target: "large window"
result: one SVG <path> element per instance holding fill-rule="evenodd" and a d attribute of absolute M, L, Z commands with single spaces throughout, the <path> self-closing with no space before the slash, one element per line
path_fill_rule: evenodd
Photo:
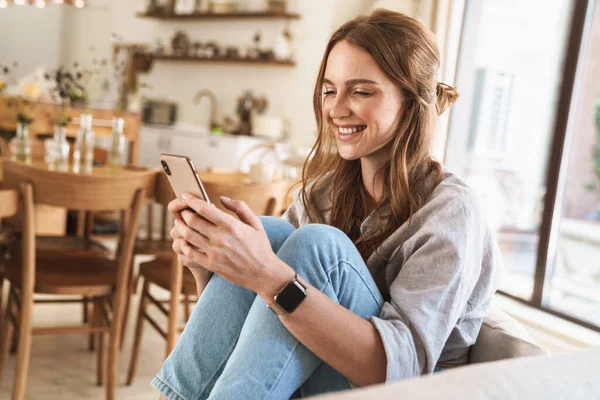
<path fill-rule="evenodd" d="M 445 158 L 448 167 L 467 181 L 477 195 L 497 238 L 508 274 L 501 288 L 504 293 L 542 307 L 600 327 L 600 223 L 592 221 L 600 203 L 600 189 L 592 193 L 589 188 L 595 181 L 593 148 L 596 143 L 596 128 L 594 122 L 594 102 L 600 91 L 600 32 L 589 38 L 588 28 L 594 0 L 467 0 L 456 82 L 462 95 L 452 112 Z M 590 65 L 584 71 L 581 55 L 586 55 Z M 580 87 L 585 87 L 576 98 Z"/>
<path fill-rule="evenodd" d="M 560 186 L 557 205 L 559 223 L 556 224 L 557 236 L 556 257 L 549 261 L 547 273 L 548 279 L 545 289 L 548 307 L 600 326 L 600 134 L 600 6 L 596 5 L 586 47 L 582 49 L 581 76 L 577 96 L 574 100 L 575 107 L 571 115 L 573 121 L 570 136 L 566 142 L 562 167 L 565 183 Z"/>

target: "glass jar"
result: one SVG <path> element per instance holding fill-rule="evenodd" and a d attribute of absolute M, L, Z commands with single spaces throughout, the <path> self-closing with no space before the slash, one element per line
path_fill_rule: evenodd
<path fill-rule="evenodd" d="M 124 119 L 120 117 L 116 118 L 113 118 L 112 129 L 111 141 L 111 145 L 109 155 L 109 165 L 114 166 L 119 166 L 124 164 L 124 157 L 126 140 L 123 132 L 124 128 Z"/>
<path fill-rule="evenodd" d="M 95 140 L 95 133 L 92 128 L 92 124 L 93 118 L 91 114 L 82 114 L 80 117 L 80 129 L 77 135 L 73 153 L 73 172 L 77 173 L 82 171 L 86 173 L 91 173 L 93 167 Z"/>
<path fill-rule="evenodd" d="M 69 154 L 70 146 L 67 140 L 66 131 L 66 127 L 59 125 L 55 125 L 54 132 L 54 156 L 52 160 L 53 166 L 60 171 L 68 171 L 68 166 Z"/>
<path fill-rule="evenodd" d="M 29 163 L 31 162 L 31 143 L 29 137 L 29 124 L 24 122 L 17 122 L 16 136 L 11 141 L 11 158 L 14 160 Z"/>

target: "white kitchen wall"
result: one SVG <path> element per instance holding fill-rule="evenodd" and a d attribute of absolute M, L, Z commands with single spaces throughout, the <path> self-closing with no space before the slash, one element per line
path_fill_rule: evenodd
<path fill-rule="evenodd" d="M 33 7 L 13 7 L 9 9 L 0 9 L 0 64 L 9 65 L 16 61 L 19 65 L 15 70 L 16 75 L 10 75 L 11 79 L 33 72 L 35 68 L 43 64 L 54 67 L 63 61 L 63 53 L 62 42 L 64 15 L 63 17 L 63 8 L 59 7 L 44 10 Z"/>
<path fill-rule="evenodd" d="M 430 19 L 431 0 L 288 0 L 288 9 L 301 15 L 301 19 L 289 21 L 289 26 L 293 36 L 295 67 L 260 66 L 157 61 L 150 73 L 141 75 L 141 80 L 154 88 L 144 93 L 147 97 L 168 99 L 178 102 L 178 123 L 193 124 L 202 119 L 200 108 L 191 102 L 195 94 L 199 89 L 209 89 L 215 93 L 218 101 L 218 118 L 228 115 L 235 116 L 236 99 L 247 89 L 269 99 L 267 114 L 281 116 L 289 120 L 289 139 L 294 145 L 311 146 L 316 136 L 312 100 L 315 78 L 328 37 L 341 24 L 357 15 L 365 13 L 377 7 L 384 7 L 413 14 L 427 24 Z M 45 61 L 48 66 L 56 66 L 63 62 L 71 63 L 76 60 L 89 67 L 93 58 L 100 59 L 111 55 L 110 33 L 118 33 L 126 43 L 155 43 L 158 38 L 168 45 L 176 30 L 185 30 L 192 40 L 206 41 L 215 40 L 221 44 L 250 45 L 255 32 L 261 31 L 264 47 L 271 47 L 276 36 L 285 28 L 285 21 L 269 20 L 170 21 L 136 18 L 135 13 L 145 10 L 146 0 L 89 0 L 90 6 L 83 9 L 65 8 L 54 6 L 44 10 L 22 7 L 0 10 L 0 64 L 10 54 L 10 59 L 18 59 L 28 70 Z M 34 21 L 30 15 L 36 15 L 38 19 Z"/>

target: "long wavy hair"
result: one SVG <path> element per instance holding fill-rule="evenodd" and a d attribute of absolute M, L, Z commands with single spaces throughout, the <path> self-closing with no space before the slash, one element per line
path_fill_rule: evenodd
<path fill-rule="evenodd" d="M 439 54 L 433 33 L 418 21 L 400 13 L 379 9 L 367 16 L 360 16 L 344 24 L 331 36 L 322 59 L 314 91 L 313 102 L 318 131 L 318 137 L 304 166 L 302 177 L 302 199 L 309 218 L 315 222 L 326 223 L 340 229 L 352 239 L 365 261 L 396 230 L 413 216 L 430 194 L 432 186 L 425 183 L 433 174 L 438 183 L 441 179 L 442 166 L 429 154 L 436 119 L 459 95 L 455 88 L 437 82 L 437 73 L 439 66 Z M 362 182 L 360 160 L 345 160 L 336 152 L 331 152 L 334 136 L 323 113 L 323 83 L 328 57 L 334 46 L 342 40 L 366 50 L 385 74 L 399 89 L 403 98 L 401 113 L 395 135 L 391 142 L 390 159 L 376 175 L 383 185 L 383 197 L 376 205 L 374 210 L 368 205 L 374 203 Z M 377 228 L 367 238 L 361 235 L 360 226 L 371 211 Z M 323 210 L 317 201 L 317 193 L 326 186 L 332 188 L 330 193 L 331 207 Z M 326 212 L 330 212 L 329 221 L 324 220 Z"/>

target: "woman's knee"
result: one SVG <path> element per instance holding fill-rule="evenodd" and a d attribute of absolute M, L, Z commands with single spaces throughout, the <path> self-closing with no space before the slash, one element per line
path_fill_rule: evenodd
<path fill-rule="evenodd" d="M 332 249 L 338 246 L 348 246 L 353 244 L 349 237 L 342 231 L 335 227 L 323 224 L 307 224 L 298 229 L 290 236 L 288 240 L 290 244 L 299 249 L 318 248 Z"/>
<path fill-rule="evenodd" d="M 280 247 L 295 230 L 294 226 L 287 221 L 281 218 L 270 216 L 260 216 L 259 218 L 268 237 L 274 252 L 277 253 Z"/>

